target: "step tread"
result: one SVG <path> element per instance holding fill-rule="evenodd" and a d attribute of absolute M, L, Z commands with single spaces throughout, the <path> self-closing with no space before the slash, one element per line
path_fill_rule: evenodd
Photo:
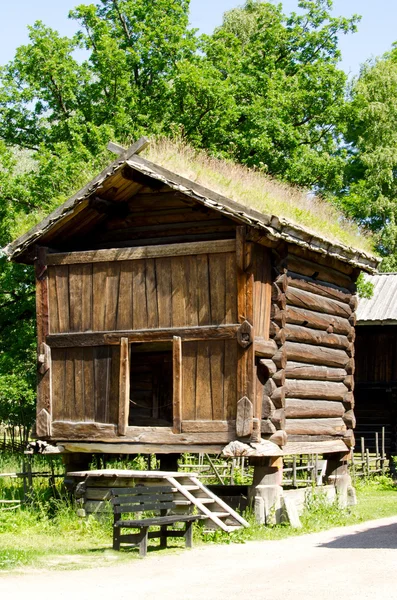
<path fill-rule="evenodd" d="M 200 489 L 199 486 L 195 485 L 186 485 L 182 484 L 184 489 L 188 491 L 196 491 Z M 173 487 L 172 490 L 172 492 L 179 492 L 179 490 L 177 488 Z"/>

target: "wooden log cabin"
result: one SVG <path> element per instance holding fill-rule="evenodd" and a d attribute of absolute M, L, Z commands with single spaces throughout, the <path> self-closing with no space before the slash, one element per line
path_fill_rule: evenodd
<path fill-rule="evenodd" d="M 287 220 L 253 210 L 155 164 L 139 155 L 147 143 L 143 138 L 127 150 L 120 148 L 117 160 L 44 220 L 6 248 L 10 260 L 35 265 L 37 289 L 38 382 L 36 436 L 61 445 L 68 452 L 162 453 L 199 452 L 269 456 L 310 452 L 345 452 L 353 445 L 354 412 L 353 383 L 356 294 L 354 284 L 361 270 L 373 272 L 378 260 L 365 253 L 325 239 Z"/>
<path fill-rule="evenodd" d="M 367 281 L 373 284 L 373 295 L 370 299 L 361 298 L 357 309 L 356 344 L 356 386 L 355 390 L 356 402 L 357 434 L 358 441 L 363 437 L 367 448 L 373 453 L 376 449 L 376 432 L 378 436 L 378 442 L 380 448 L 382 437 L 382 427 L 384 431 L 384 443 L 387 456 L 395 455 L 397 451 L 397 273 L 381 273 L 373 276 L 366 276 Z M 357 443 L 358 450 L 361 445 Z"/>

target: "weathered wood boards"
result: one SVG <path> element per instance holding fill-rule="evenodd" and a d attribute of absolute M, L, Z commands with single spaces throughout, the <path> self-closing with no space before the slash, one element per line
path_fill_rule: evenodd
<path fill-rule="evenodd" d="M 219 444 L 243 437 L 257 443 L 262 437 L 284 446 L 288 438 L 321 437 L 348 439 L 353 425 L 354 317 L 355 301 L 350 291 L 354 275 L 350 267 L 337 271 L 338 262 L 312 262 L 310 254 L 292 254 L 286 244 L 273 251 L 248 240 L 245 227 L 236 227 L 236 240 L 93 251 L 52 255 L 48 269 L 48 294 L 50 306 L 46 338 L 48 351 L 52 352 L 53 388 L 52 413 L 41 412 L 40 423 L 43 430 L 51 427 L 59 439 L 116 441 L 118 437 L 130 443 L 151 444 Z M 148 415 L 158 427 L 149 432 L 150 425 L 139 426 L 138 412 L 129 419 L 131 363 L 130 347 L 141 342 L 150 353 L 149 344 L 169 344 L 170 360 L 172 347 L 172 427 L 170 415 L 160 423 L 158 405 L 149 403 Z M 151 395 L 151 386 L 142 393 Z"/>
<path fill-rule="evenodd" d="M 52 349 L 52 373 L 53 421 L 80 421 L 118 424 L 120 361 L 120 346 L 103 347 Z"/>
<path fill-rule="evenodd" d="M 156 246 L 147 246 L 128 248 L 116 248 L 81 252 L 51 253 L 47 255 L 47 265 L 58 265 L 89 264 L 101 262 L 127 261 L 151 258 L 182 256 L 191 256 L 195 255 L 231 252 L 235 251 L 235 240 L 218 240 L 209 242 L 196 242 L 164 245 Z"/>
<path fill-rule="evenodd" d="M 236 339 L 233 340 L 212 340 L 197 342 L 186 342 L 182 344 L 183 417 L 183 421 L 213 421 L 236 420 L 237 388 L 237 371 L 238 349 Z"/>
<path fill-rule="evenodd" d="M 118 423 L 118 434 L 125 436 L 128 424 L 129 364 L 127 359 L 129 343 L 157 343 L 173 340 L 173 428 L 175 433 L 181 433 L 183 421 L 236 419 L 237 371 L 237 310 L 235 240 L 223 242 L 190 244 L 145 249 L 131 249 L 59 255 L 52 255 L 50 271 L 52 333 L 47 338 L 55 353 L 54 389 L 56 398 L 55 420 L 77 422 Z M 91 360 L 94 365 L 100 360 L 105 361 L 100 373 L 89 367 Z M 86 259 L 95 261 L 84 265 Z"/>
<path fill-rule="evenodd" d="M 237 323 L 236 270 L 234 251 L 211 254 L 183 255 L 132 260 L 53 266 L 48 267 L 50 303 L 49 329 L 52 334 L 75 332 L 96 332 L 206 326 Z M 190 252 L 194 252 L 195 244 L 185 244 L 184 247 L 193 246 Z"/>

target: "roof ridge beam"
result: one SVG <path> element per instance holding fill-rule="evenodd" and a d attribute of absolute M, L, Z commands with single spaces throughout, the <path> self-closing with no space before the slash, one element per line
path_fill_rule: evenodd
<path fill-rule="evenodd" d="M 140 139 L 133 143 L 130 147 L 126 149 L 122 146 L 114 142 L 110 141 L 107 146 L 108 150 L 118 155 L 120 159 L 126 160 L 131 157 L 135 154 L 140 154 L 150 143 L 149 139 L 144 136 L 143 135 Z"/>

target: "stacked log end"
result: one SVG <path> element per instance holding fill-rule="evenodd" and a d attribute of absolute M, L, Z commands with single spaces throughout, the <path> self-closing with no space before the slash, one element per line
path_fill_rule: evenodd
<path fill-rule="evenodd" d="M 340 438 L 350 447 L 354 444 L 353 430 L 355 425 L 353 392 L 354 386 L 354 367 L 355 311 L 357 303 L 352 282 L 354 275 L 349 265 L 338 263 L 331 267 L 323 260 L 323 264 L 310 261 L 310 256 L 300 256 L 289 254 L 284 271 L 278 275 L 275 285 L 282 293 L 279 297 L 276 290 L 273 295 L 278 298 L 273 305 L 271 330 L 275 340 L 279 342 L 277 356 L 272 358 L 278 368 L 283 370 L 283 392 L 277 391 L 276 398 L 282 396 L 285 415 L 285 429 L 291 441 L 307 440 L 311 441 Z"/>
<path fill-rule="evenodd" d="M 283 314 L 286 308 L 286 301 L 287 279 L 286 273 L 281 271 L 272 285 L 272 296 L 270 333 L 270 337 L 273 342 L 274 352 L 273 356 L 266 361 L 261 361 L 264 368 L 266 365 L 268 378 L 263 388 L 261 433 L 273 442 L 283 447 L 287 442 L 285 404 L 285 369 L 287 362 L 285 347 L 284 323 L 282 318 L 277 318 Z"/>
<path fill-rule="evenodd" d="M 349 447 L 354 446 L 354 349 L 357 300 L 355 293 L 355 281 L 358 274 L 351 265 L 326 255 L 322 256 L 292 245 L 282 247 L 282 254 L 273 249 L 273 268 L 270 319 L 269 342 L 258 340 L 255 351 L 257 374 L 257 401 L 263 405 L 260 425 L 261 435 L 282 446 L 289 442 L 303 454 L 306 441 L 313 452 L 313 442 L 328 442 L 330 447 L 341 447 L 341 439 Z"/>

